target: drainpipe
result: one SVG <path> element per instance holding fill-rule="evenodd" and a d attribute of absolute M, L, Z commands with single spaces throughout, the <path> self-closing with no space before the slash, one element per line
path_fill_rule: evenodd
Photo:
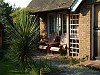
<path fill-rule="evenodd" d="M 91 34 L 92 40 L 91 45 L 92 43 L 91 47 L 92 45 L 91 49 L 92 47 L 91 52 L 91 58 L 89 59 L 93 60 L 94 58 L 94 21 L 95 15 L 94 17 L 95 9 L 94 11 L 95 7 L 94 5 L 95 1 L 96 0 L 92 0 L 92 28 L 91 26 L 92 30 L 91 28 L 92 32 L 92 36 Z"/>

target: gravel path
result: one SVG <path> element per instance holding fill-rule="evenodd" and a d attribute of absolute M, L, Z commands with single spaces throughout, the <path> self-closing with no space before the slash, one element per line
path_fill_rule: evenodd
<path fill-rule="evenodd" d="M 69 65 L 64 63 L 60 61 L 55 60 L 55 58 L 59 56 L 60 55 L 42 55 L 44 56 L 40 55 L 42 56 L 36 56 L 34 59 L 36 60 L 41 58 L 45 58 L 51 61 L 52 65 L 52 66 L 57 67 L 60 71 L 58 75 L 100 75 L 100 71 L 95 70 L 84 67 L 76 66 L 69 66 Z M 56 74 L 55 73 L 55 75 L 56 75 Z"/>
<path fill-rule="evenodd" d="M 61 75 L 100 75 L 100 72 L 99 71 L 95 71 L 91 69 L 87 68 L 83 68 L 78 66 L 71 66 L 73 67 L 66 65 L 64 65 L 62 64 L 58 66 L 56 63 L 56 66 L 62 71 L 58 74 Z"/>

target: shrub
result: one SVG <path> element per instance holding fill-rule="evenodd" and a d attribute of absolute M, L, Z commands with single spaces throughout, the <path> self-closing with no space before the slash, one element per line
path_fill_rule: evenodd
<path fill-rule="evenodd" d="M 40 60 L 36 60 L 34 61 L 33 59 L 34 65 L 34 67 L 38 70 L 35 70 L 39 73 L 42 72 L 53 73 L 57 71 L 57 68 L 52 66 L 52 65 L 51 61 L 50 61 L 46 59 L 38 59 Z"/>
<path fill-rule="evenodd" d="M 18 63 L 23 67 L 24 71 L 26 69 L 30 69 L 32 64 L 32 57 L 35 49 L 39 47 L 37 47 L 38 42 L 39 30 L 38 21 L 38 17 L 34 15 L 33 16 L 31 15 L 30 17 L 29 11 L 25 9 L 18 9 L 20 10 L 16 10 L 19 12 L 14 12 L 12 16 L 13 16 L 14 22 L 13 20 L 13 25 L 12 23 L 9 27 L 8 25 L 8 29 L 7 31 L 9 35 L 10 40 L 8 41 L 10 45 L 9 48 L 8 52 L 7 53 L 7 57 L 9 57 L 12 61 L 16 62 L 20 62 Z M 14 18 L 17 16 L 17 19 Z"/>

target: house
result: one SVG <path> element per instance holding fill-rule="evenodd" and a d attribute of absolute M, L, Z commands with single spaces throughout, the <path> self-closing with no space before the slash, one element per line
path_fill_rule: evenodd
<path fill-rule="evenodd" d="M 26 7 L 33 9 L 35 14 L 38 14 L 40 19 L 40 36 L 45 30 L 45 34 L 46 32 L 48 36 L 53 32 L 56 32 L 60 35 L 65 32 L 67 33 L 68 38 L 66 38 L 68 41 L 67 46 L 72 49 L 73 53 L 72 53 L 69 55 L 75 56 L 79 56 L 80 58 L 82 57 L 89 56 L 90 59 L 100 59 L 100 17 L 99 19 L 100 13 L 100 0 L 32 0 L 28 6 Z M 79 54 L 76 54 L 77 53 Z"/>

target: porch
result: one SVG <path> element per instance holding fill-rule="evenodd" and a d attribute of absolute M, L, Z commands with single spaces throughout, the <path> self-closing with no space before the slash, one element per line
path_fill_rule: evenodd
<path fill-rule="evenodd" d="M 91 38 L 92 40 L 91 35 L 92 30 L 91 27 L 91 12 L 92 14 L 91 9 L 91 1 L 89 0 L 90 1 L 82 0 L 75 0 L 77 1 L 71 0 L 61 0 L 63 1 L 59 0 L 60 1 L 54 0 L 50 1 L 44 0 L 39 1 L 37 0 L 33 0 L 28 6 L 29 8 L 34 9 L 34 13 L 39 15 L 40 21 L 39 25 L 40 27 L 40 36 L 44 35 L 48 37 L 51 33 L 56 32 L 58 33 L 58 36 L 60 36 L 64 33 L 67 33 L 67 38 L 66 38 L 68 42 L 67 43 L 68 48 L 72 49 L 72 54 L 71 52 L 70 56 L 78 56 L 80 57 L 89 56 L 89 60 L 91 58 L 93 58 L 93 54 L 91 50 L 92 50 L 91 47 Z M 78 54 L 75 54 L 76 53 Z"/>
<path fill-rule="evenodd" d="M 78 12 L 72 13 L 67 13 L 70 11 L 65 12 L 64 10 L 61 12 L 55 12 L 57 11 L 53 12 L 39 13 L 40 19 L 40 36 L 45 37 L 44 40 L 47 36 L 48 37 L 54 32 L 56 32 L 60 38 L 62 34 L 66 33 L 67 35 L 66 34 L 66 39 L 67 43 L 66 43 L 68 48 L 71 49 L 72 52 L 68 55 L 73 56 L 80 56 L 78 55 L 80 51 L 79 50 L 79 14 Z"/>

